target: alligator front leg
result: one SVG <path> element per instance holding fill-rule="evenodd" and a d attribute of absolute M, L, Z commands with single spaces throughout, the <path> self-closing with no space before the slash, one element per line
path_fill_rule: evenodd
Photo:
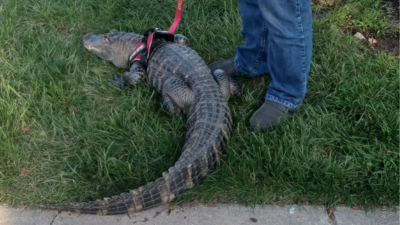
<path fill-rule="evenodd" d="M 187 84 L 182 80 L 176 77 L 169 77 L 164 83 L 162 92 L 163 102 L 163 108 L 168 112 L 172 114 L 178 114 L 182 112 L 186 114 L 187 111 L 194 101 L 194 96 L 193 92 Z"/>
<path fill-rule="evenodd" d="M 134 62 L 130 68 L 130 71 L 124 73 L 122 76 L 114 75 L 113 79 L 108 79 L 109 82 L 119 87 L 130 86 L 132 86 L 138 82 L 145 74 L 145 70 L 142 65 L 138 62 Z"/>
<path fill-rule="evenodd" d="M 228 75 L 223 70 L 219 69 L 215 70 L 213 75 L 215 80 L 218 84 L 220 88 L 222 93 L 226 100 L 228 100 L 231 95 L 236 96 L 240 96 L 241 92 L 240 87 L 236 81 Z"/>
<path fill-rule="evenodd" d="M 181 45 L 188 46 L 189 48 L 190 44 L 189 39 L 183 35 L 179 34 L 175 34 L 174 37 L 174 42 Z"/>

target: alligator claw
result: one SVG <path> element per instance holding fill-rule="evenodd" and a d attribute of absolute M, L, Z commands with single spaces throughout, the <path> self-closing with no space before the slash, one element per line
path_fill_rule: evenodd
<path fill-rule="evenodd" d="M 120 87 L 124 87 L 125 86 L 125 82 L 123 78 L 117 75 L 114 75 L 113 79 L 108 79 L 108 81 L 116 86 Z"/>

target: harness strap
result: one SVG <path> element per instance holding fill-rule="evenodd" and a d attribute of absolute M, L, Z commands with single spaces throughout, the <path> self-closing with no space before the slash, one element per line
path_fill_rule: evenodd
<path fill-rule="evenodd" d="M 147 66 L 147 59 L 149 58 L 152 47 L 153 41 L 155 39 L 163 39 L 170 42 L 174 42 L 174 33 L 179 24 L 182 14 L 183 4 L 183 0 L 177 0 L 177 8 L 175 17 L 173 23 L 169 28 L 168 32 L 162 31 L 157 30 L 159 29 L 150 29 L 146 31 L 142 40 L 138 42 L 130 56 L 128 61 L 130 66 L 138 60 L 142 66 Z"/>
<path fill-rule="evenodd" d="M 129 57 L 129 60 L 130 66 L 137 57 L 137 56 L 141 55 L 139 53 L 144 50 L 146 46 L 142 44 L 142 41 L 139 41 L 137 45 L 135 47 L 133 51 Z"/>

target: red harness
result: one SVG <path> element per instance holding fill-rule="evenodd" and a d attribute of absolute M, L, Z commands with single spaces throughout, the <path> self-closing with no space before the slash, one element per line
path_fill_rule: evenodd
<path fill-rule="evenodd" d="M 166 41 L 173 42 L 174 40 L 174 33 L 179 24 L 182 14 L 183 4 L 183 0 L 178 0 L 176 13 L 173 24 L 170 27 L 168 31 L 162 31 L 158 29 L 150 29 L 146 31 L 142 40 L 138 42 L 133 51 L 129 57 L 129 64 L 130 66 L 137 61 L 143 66 L 147 66 L 147 59 L 149 58 L 150 54 L 152 48 L 153 40 L 162 39 Z"/>

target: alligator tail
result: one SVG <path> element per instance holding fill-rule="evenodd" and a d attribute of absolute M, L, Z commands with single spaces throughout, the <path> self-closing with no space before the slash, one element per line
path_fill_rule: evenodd
<path fill-rule="evenodd" d="M 214 167 L 219 159 L 219 146 L 214 146 L 207 153 L 195 160 L 193 163 L 183 167 L 177 168 L 179 160 L 174 167 L 171 167 L 168 172 L 164 172 L 162 177 L 158 178 L 157 180 L 139 188 L 126 193 L 125 193 L 101 200 L 79 203 L 50 204 L 40 206 L 41 208 L 52 209 L 63 211 L 69 211 L 86 214 L 111 215 L 121 214 L 135 212 L 153 207 L 163 203 L 170 202 L 177 196 L 181 194 L 186 190 L 191 188 L 196 183 L 208 174 L 209 170 Z"/>

